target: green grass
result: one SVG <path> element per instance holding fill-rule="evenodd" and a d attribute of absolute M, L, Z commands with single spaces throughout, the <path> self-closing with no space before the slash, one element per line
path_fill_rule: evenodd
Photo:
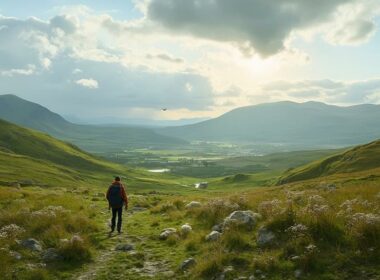
<path fill-rule="evenodd" d="M 375 141 L 368 144 L 359 146 L 326 158 L 324 159 L 313 162 L 307 165 L 296 168 L 285 173 L 279 180 L 279 184 L 289 183 L 297 181 L 312 179 L 338 174 L 346 174 L 365 171 L 368 172 L 372 169 L 380 168 L 380 141 Z"/>

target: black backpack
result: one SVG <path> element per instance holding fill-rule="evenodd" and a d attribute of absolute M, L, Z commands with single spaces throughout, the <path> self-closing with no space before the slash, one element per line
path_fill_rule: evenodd
<path fill-rule="evenodd" d="M 111 207 L 121 207 L 123 204 L 123 199 L 121 195 L 121 186 L 117 185 L 111 185 L 109 191 L 108 200 Z"/>

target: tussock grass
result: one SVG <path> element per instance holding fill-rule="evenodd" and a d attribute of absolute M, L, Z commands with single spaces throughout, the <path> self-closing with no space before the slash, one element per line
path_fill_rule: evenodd
<path fill-rule="evenodd" d="M 99 226 L 93 218 L 89 218 L 93 215 L 93 210 L 87 207 L 79 198 L 75 198 L 71 195 L 62 193 L 57 194 L 54 190 L 43 190 L 36 188 L 30 188 L 19 190 L 12 188 L 0 187 L 0 197 L 4 198 L 0 203 L 0 247 L 5 248 L 4 254 L 0 257 L 3 269 L 2 275 L 6 275 L 5 279 L 9 276 L 12 270 L 16 270 L 13 273 L 17 279 L 50 279 L 50 273 L 57 273 L 44 268 L 29 270 L 22 265 L 26 262 L 29 263 L 40 263 L 39 254 L 33 254 L 16 241 L 29 238 L 33 238 L 40 242 L 44 250 L 48 248 L 55 248 L 63 258 L 63 261 L 58 261 L 61 267 L 68 269 L 72 266 L 77 266 L 82 263 L 90 260 L 92 248 L 96 247 L 96 240 L 89 236 L 99 231 Z M 22 259 L 16 262 L 10 255 L 9 251 L 16 251 L 22 255 Z M 7 197 L 14 199 L 15 203 L 7 203 Z"/>

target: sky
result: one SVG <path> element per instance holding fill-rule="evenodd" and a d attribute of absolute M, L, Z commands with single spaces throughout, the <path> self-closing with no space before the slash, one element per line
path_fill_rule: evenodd
<path fill-rule="evenodd" d="M 47 107 L 60 114 L 75 119 L 97 122 L 127 122 L 133 119 L 162 120 L 194 119 L 215 117 L 234 108 L 268 102 L 287 100 L 298 102 L 315 101 L 344 106 L 366 103 L 380 104 L 380 0 L 142 0 L 92 1 L 58 0 L 5 0 L 0 2 L 0 94 L 14 94 Z"/>

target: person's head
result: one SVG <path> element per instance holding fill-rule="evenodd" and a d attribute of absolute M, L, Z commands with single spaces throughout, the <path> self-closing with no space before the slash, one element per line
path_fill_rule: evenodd
<path fill-rule="evenodd" d="M 115 179 L 116 182 L 120 182 L 121 180 L 119 176 L 116 176 Z"/>

